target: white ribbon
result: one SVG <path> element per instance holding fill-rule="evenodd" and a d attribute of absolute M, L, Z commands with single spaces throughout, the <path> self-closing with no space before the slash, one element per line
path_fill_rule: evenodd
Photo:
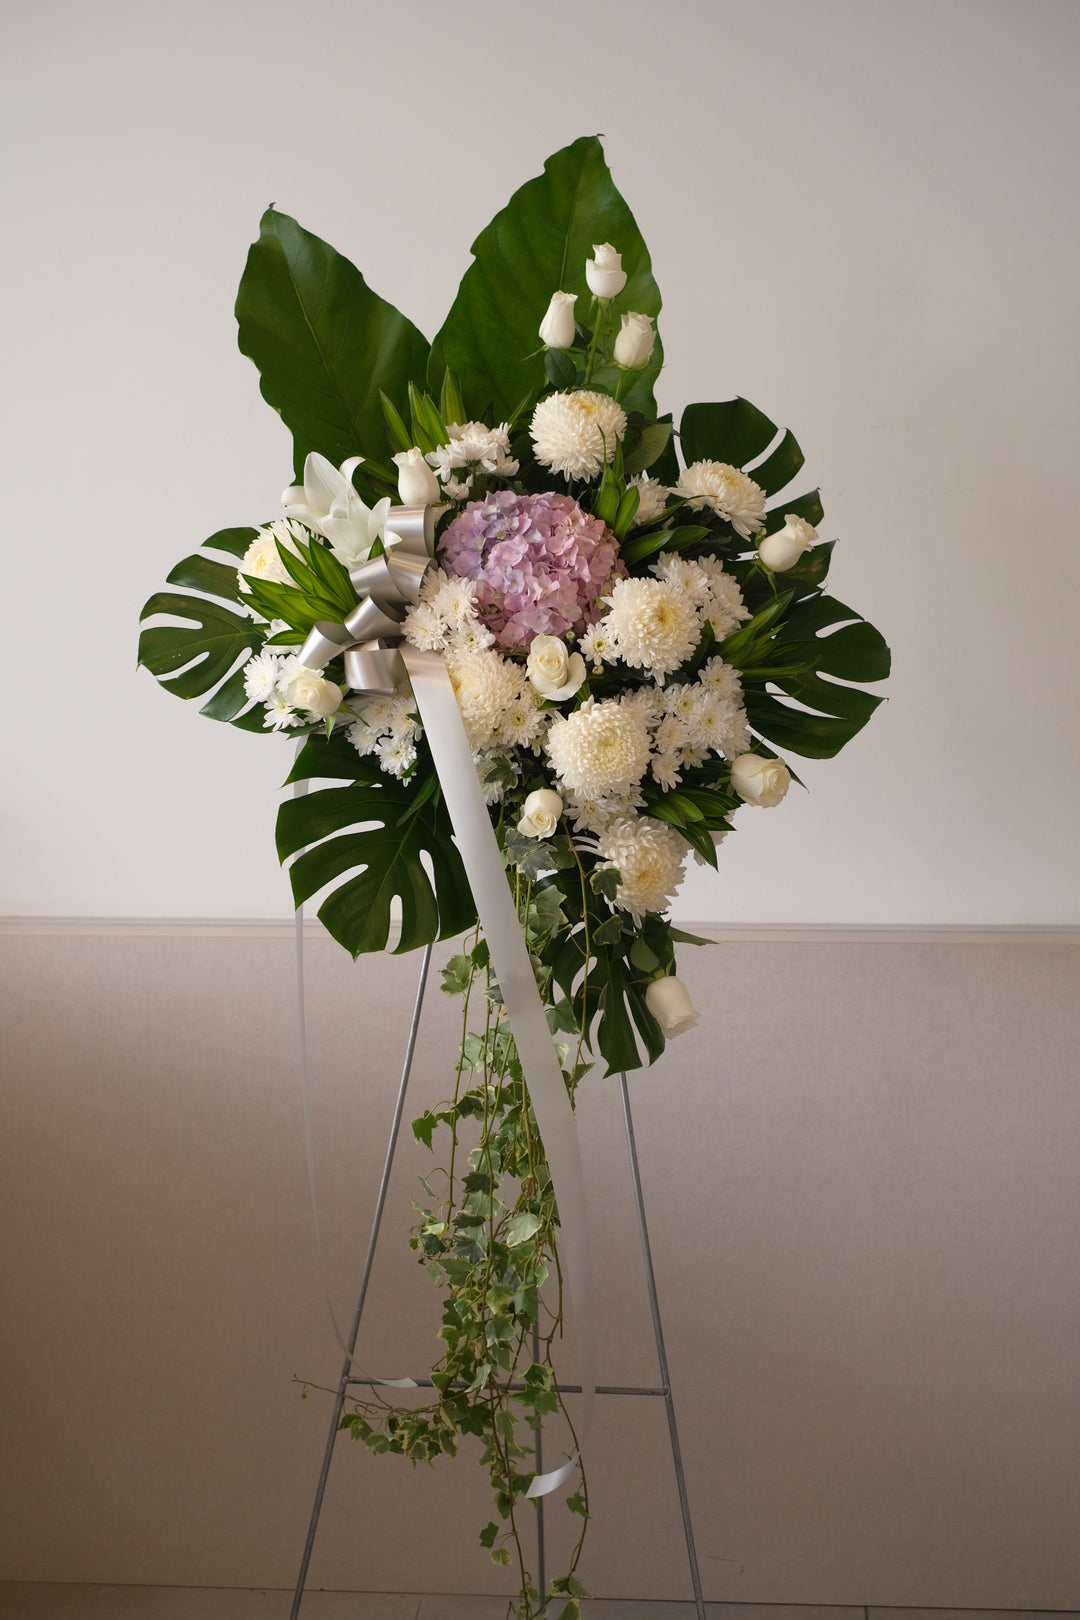
<path fill-rule="evenodd" d="M 573 1307 L 580 1359 L 583 1408 L 577 1443 L 582 1447 L 591 1424 L 595 1392 L 595 1348 L 586 1192 L 575 1119 L 505 871 L 450 678 L 442 657 L 398 641 L 405 606 L 418 599 L 420 584 L 432 557 L 434 524 L 431 508 L 393 508 L 387 518 L 387 538 L 394 550 L 350 572 L 362 600 L 342 625 L 317 623 L 300 651 L 300 663 L 316 669 L 344 653 L 346 682 L 361 692 L 394 691 L 404 670 L 409 677 L 511 1027 L 551 1173 L 560 1222 L 563 1278 Z M 527 1495 L 537 1498 L 558 1489 L 576 1467 L 577 1453 L 564 1466 L 534 1478 Z"/>

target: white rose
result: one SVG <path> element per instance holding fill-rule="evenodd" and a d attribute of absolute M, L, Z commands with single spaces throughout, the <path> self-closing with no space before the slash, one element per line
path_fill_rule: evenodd
<path fill-rule="evenodd" d="M 656 335 L 651 318 L 636 312 L 622 314 L 620 331 L 615 343 L 613 357 L 616 364 L 625 369 L 641 369 L 647 364 L 652 354 Z"/>
<path fill-rule="evenodd" d="M 325 718 L 336 713 L 341 704 L 343 696 L 342 690 L 334 683 L 327 680 L 315 671 L 300 665 L 285 687 L 283 694 L 286 702 L 295 708 L 304 710 L 321 718 Z"/>
<path fill-rule="evenodd" d="M 621 255 L 609 244 L 594 245 L 594 259 L 586 261 L 586 281 L 591 292 L 599 299 L 608 300 L 615 298 L 623 289 L 628 278 L 622 268 Z"/>
<path fill-rule="evenodd" d="M 672 1037 L 688 1031 L 698 1023 L 700 1015 L 694 1007 L 686 987 L 675 975 L 654 980 L 647 986 L 645 998 L 648 1010 L 660 1026 L 665 1037 Z"/>
<path fill-rule="evenodd" d="M 409 450 L 395 454 L 393 459 L 398 468 L 398 492 L 401 503 L 406 506 L 418 506 L 436 504 L 442 499 L 439 484 L 434 473 L 428 465 L 420 448 L 415 446 Z"/>
<path fill-rule="evenodd" d="M 526 666 L 527 677 L 534 689 L 543 697 L 560 701 L 574 696 L 584 682 L 586 670 L 584 659 L 580 653 L 568 654 L 566 646 L 559 638 L 548 635 L 537 635 L 531 643 Z"/>
<path fill-rule="evenodd" d="M 776 806 L 785 796 L 791 781 L 790 774 L 784 762 L 748 752 L 739 756 L 732 762 L 731 771 L 732 786 L 747 803 L 766 808 Z"/>
<path fill-rule="evenodd" d="M 552 296 L 548 310 L 539 328 L 540 339 L 547 347 L 562 350 L 569 348 L 573 345 L 575 334 L 574 308 L 576 301 L 576 295 L 557 290 Z"/>
<path fill-rule="evenodd" d="M 563 801 L 558 793 L 549 789 L 541 789 L 530 792 L 523 806 L 523 813 L 517 827 L 519 833 L 532 838 L 548 838 L 554 834 L 563 811 Z"/>
<path fill-rule="evenodd" d="M 760 559 L 773 572 L 782 572 L 792 568 L 802 555 L 813 547 L 819 538 L 816 529 L 804 519 L 794 514 L 785 514 L 785 523 L 783 529 L 762 538 L 758 547 Z"/>

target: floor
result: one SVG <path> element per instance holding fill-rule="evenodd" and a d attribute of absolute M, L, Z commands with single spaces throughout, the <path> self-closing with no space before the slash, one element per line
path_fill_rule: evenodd
<path fill-rule="evenodd" d="M 0 1583 L 0 1620 L 288 1620 L 293 1594 L 280 1590 L 258 1590 L 23 1583 Z M 456 1595 L 368 1594 L 311 1590 L 304 1597 L 300 1620 L 506 1620 L 505 1599 Z M 706 1604 L 709 1620 L 1080 1620 L 1080 1611 L 1025 1611 L 718 1604 Z M 585 1620 L 694 1620 L 693 1603 L 622 1600 L 591 1600 L 584 1605 Z"/>

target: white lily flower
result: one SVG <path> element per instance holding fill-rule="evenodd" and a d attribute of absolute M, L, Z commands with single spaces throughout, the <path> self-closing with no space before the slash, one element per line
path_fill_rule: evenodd
<path fill-rule="evenodd" d="M 283 492 L 282 501 L 286 517 L 296 519 L 326 538 L 334 554 L 345 567 L 350 569 L 367 560 L 376 537 L 383 538 L 391 500 L 385 496 L 370 510 L 353 487 L 351 474 L 365 458 L 357 456 L 347 459 L 338 470 L 321 454 L 312 451 L 305 460 L 303 486 L 292 486 Z"/>

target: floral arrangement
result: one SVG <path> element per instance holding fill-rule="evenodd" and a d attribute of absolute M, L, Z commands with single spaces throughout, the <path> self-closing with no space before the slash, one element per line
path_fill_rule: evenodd
<path fill-rule="evenodd" d="M 558 1593 L 564 1620 L 578 1615 L 581 1538 L 549 1592 L 537 1592 L 521 1536 L 522 1500 L 532 1481 L 521 1429 L 560 1412 L 578 1449 L 551 1357 L 564 1320 L 557 1191 L 417 700 L 406 678 L 381 691 L 358 689 L 322 633 L 355 613 L 377 558 L 394 559 L 400 507 L 434 509 L 434 552 L 399 623 L 404 647 L 440 656 L 448 673 L 571 1099 L 597 1060 L 614 1072 L 652 1061 L 699 1017 L 675 971 L 676 945 L 696 942 L 665 915 L 690 857 L 714 867 L 736 811 L 777 807 L 793 779 L 782 754 L 831 757 L 863 726 L 880 698 L 859 688 L 888 674 L 888 649 L 875 629 L 824 590 L 833 542 L 819 539 L 819 493 L 781 495 L 804 463 L 796 441 L 743 398 L 686 406 L 677 425 L 655 407 L 660 300 L 646 247 L 592 137 L 554 155 L 482 234 L 444 327 L 431 344 L 330 247 L 272 208 L 249 255 L 237 302 L 240 348 L 259 368 L 262 392 L 294 435 L 294 478 L 273 521 L 214 534 L 146 605 L 139 658 L 167 688 L 219 722 L 303 740 L 289 780 L 331 784 L 281 804 L 277 838 L 298 905 L 325 890 L 318 916 L 354 956 L 388 944 L 393 900 L 400 902 L 400 951 L 464 934 L 442 978 L 463 1003 L 462 1036 L 450 1096 L 412 1127 L 422 1143 L 446 1143 L 442 1170 L 429 1176 L 412 1243 L 445 1295 L 440 1355 L 427 1405 L 358 1401 L 343 1421 L 369 1448 L 429 1461 L 475 1436 L 491 1476 L 498 1516 L 479 1535 L 494 1562 L 518 1565 L 518 1616 L 534 1620 Z M 583 1473 L 565 1500 L 585 1530 L 589 1506 Z"/>

